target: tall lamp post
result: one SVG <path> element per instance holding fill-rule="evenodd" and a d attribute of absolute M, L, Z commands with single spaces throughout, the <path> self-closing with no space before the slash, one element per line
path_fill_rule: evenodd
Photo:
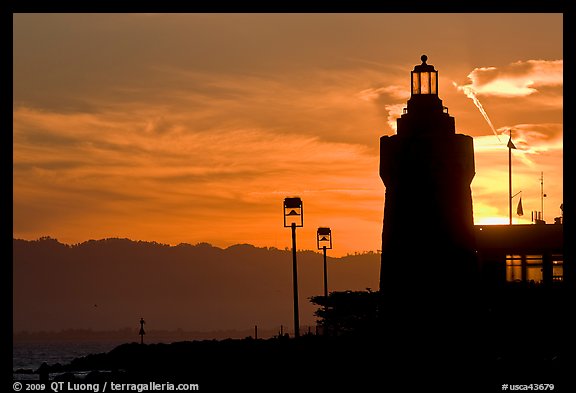
<path fill-rule="evenodd" d="M 324 268 L 324 297 L 326 298 L 328 297 L 327 262 L 327 258 L 326 249 L 332 249 L 332 244 L 331 229 L 327 227 L 319 227 L 317 231 L 317 246 L 319 250 L 323 250 Z"/>
<path fill-rule="evenodd" d="M 292 231 L 292 243 L 293 265 L 293 287 L 294 309 L 294 333 L 295 337 L 300 337 L 299 326 L 298 295 L 297 270 L 296 241 L 296 227 L 303 227 L 303 207 L 302 200 L 298 197 L 290 197 L 284 199 L 284 227 L 290 227 Z"/>

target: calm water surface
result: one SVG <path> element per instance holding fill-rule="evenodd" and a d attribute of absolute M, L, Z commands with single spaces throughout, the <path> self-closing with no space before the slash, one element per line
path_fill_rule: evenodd
<path fill-rule="evenodd" d="M 64 364 L 71 362 L 75 358 L 85 356 L 89 354 L 108 352 L 117 346 L 127 342 L 116 340 L 101 340 L 97 341 L 45 341 L 13 342 L 13 371 L 21 369 L 34 370 L 38 369 L 41 364 L 45 362 L 52 365 L 57 363 Z M 14 374 L 19 379 L 38 379 L 38 374 Z"/>

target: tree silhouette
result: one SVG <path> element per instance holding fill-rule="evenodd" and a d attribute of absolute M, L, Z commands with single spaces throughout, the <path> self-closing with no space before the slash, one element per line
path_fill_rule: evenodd
<path fill-rule="evenodd" d="M 314 314 L 320 318 L 319 324 L 327 335 L 356 335 L 377 334 L 379 323 L 379 312 L 380 292 L 374 292 L 369 288 L 365 291 L 355 291 L 331 292 L 327 297 L 323 296 L 314 296 L 309 299 L 312 303 L 320 306 Z"/>

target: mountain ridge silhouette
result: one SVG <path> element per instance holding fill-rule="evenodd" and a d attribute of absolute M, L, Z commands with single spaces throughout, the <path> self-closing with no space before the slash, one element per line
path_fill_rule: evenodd
<path fill-rule="evenodd" d="M 233 245 L 224 249 L 206 243 L 170 245 L 122 238 L 109 238 L 68 245 L 46 236 L 36 240 L 13 239 L 13 278 L 14 332 L 70 329 L 114 330 L 136 325 L 141 316 L 148 322 L 147 328 L 164 330 L 181 329 L 196 331 L 237 330 L 251 329 L 256 325 L 266 328 L 283 325 L 286 332 L 292 332 L 292 301 L 291 250 L 282 250 L 272 247 L 257 247 L 246 243 Z M 329 291 L 376 289 L 378 287 L 379 253 L 366 253 L 338 258 L 328 257 Z M 301 326 L 314 325 L 316 320 L 313 314 L 317 308 L 307 299 L 323 293 L 322 253 L 304 249 L 298 253 Z"/>

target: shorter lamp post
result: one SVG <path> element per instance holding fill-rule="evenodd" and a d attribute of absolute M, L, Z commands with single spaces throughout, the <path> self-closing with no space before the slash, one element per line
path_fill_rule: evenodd
<path fill-rule="evenodd" d="M 293 287 L 294 309 L 294 334 L 296 338 L 300 336 L 299 327 L 298 296 L 297 269 L 296 244 L 296 227 L 303 227 L 303 207 L 302 200 L 298 197 L 290 197 L 284 199 L 284 227 L 291 227 L 292 233 L 292 243 L 293 265 Z"/>
<path fill-rule="evenodd" d="M 327 271 L 327 258 L 326 249 L 332 249 L 332 244 L 331 229 L 327 227 L 319 227 L 317 231 L 317 246 L 319 250 L 323 250 L 324 264 L 324 297 L 327 298 L 328 294 Z"/>

